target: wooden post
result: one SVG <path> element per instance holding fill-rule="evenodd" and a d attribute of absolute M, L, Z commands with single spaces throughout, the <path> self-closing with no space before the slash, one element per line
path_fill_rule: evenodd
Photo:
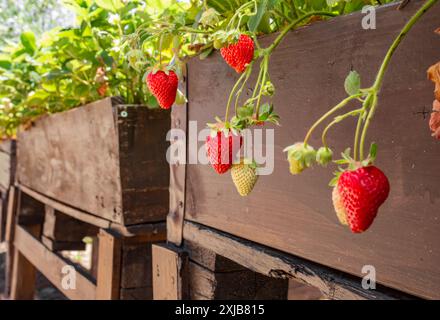
<path fill-rule="evenodd" d="M 99 300 L 112 300 L 119 299 L 120 293 L 121 260 L 121 239 L 108 231 L 101 229 L 99 235 L 99 249 L 97 283 L 97 294 L 96 298 Z"/>
<path fill-rule="evenodd" d="M 10 298 L 13 300 L 33 300 L 35 291 L 35 286 L 36 274 L 37 270 L 34 266 L 17 248 L 13 247 L 14 253 L 10 294 Z M 28 232 L 36 237 L 38 237 L 41 232 L 41 225 L 34 225 L 28 227 Z"/>
<path fill-rule="evenodd" d="M 185 277 L 187 272 L 188 260 L 186 253 L 178 249 L 175 249 L 168 245 L 158 244 L 152 245 L 153 275 L 153 300 L 177 300 L 186 299 L 188 296 L 187 282 Z"/>

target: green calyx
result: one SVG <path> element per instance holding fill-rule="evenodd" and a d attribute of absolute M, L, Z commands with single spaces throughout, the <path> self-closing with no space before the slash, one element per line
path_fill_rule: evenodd
<path fill-rule="evenodd" d="M 348 148 L 342 153 L 341 152 L 342 159 L 336 160 L 333 162 L 339 165 L 346 165 L 346 168 L 339 167 L 337 171 L 334 172 L 335 177 L 330 181 L 329 186 L 335 186 L 337 183 L 341 174 L 346 171 L 351 171 L 356 170 L 362 167 L 373 165 L 376 158 L 377 152 L 377 145 L 373 142 L 370 147 L 369 155 L 365 159 L 361 161 L 355 161 L 350 155 L 352 149 Z"/>
<path fill-rule="evenodd" d="M 332 150 L 327 147 L 323 147 L 319 148 L 316 154 L 316 162 L 321 165 L 326 166 L 330 161 L 331 163 L 332 159 L 333 154 Z"/>

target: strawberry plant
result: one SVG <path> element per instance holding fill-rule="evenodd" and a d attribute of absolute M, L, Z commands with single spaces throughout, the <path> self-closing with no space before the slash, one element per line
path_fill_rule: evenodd
<path fill-rule="evenodd" d="M 290 166 L 292 174 L 297 174 L 317 163 L 325 166 L 332 159 L 332 152 L 327 143 L 327 133 L 333 126 L 350 117 L 358 117 L 354 138 L 353 149 L 348 148 L 342 155 L 342 159 L 333 161 L 342 167 L 335 173 L 335 177 L 329 184 L 334 187 L 332 197 L 337 217 L 342 224 L 348 225 L 353 232 L 358 233 L 367 230 L 373 221 L 379 208 L 387 199 L 390 189 L 389 181 L 384 173 L 378 168 L 374 166 L 377 150 L 376 144 L 372 144 L 368 155 L 365 154 L 365 146 L 368 130 L 378 106 L 378 95 L 382 86 L 384 75 L 395 51 L 405 36 L 426 11 L 428 11 L 438 0 L 427 0 L 421 8 L 409 19 L 390 47 L 378 71 L 372 87 L 361 88 L 360 74 L 351 70 L 345 81 L 345 89 L 348 96 L 327 112 L 313 124 L 307 133 L 303 142 L 293 144 L 285 149 Z M 312 134 L 318 126 L 346 106 L 351 101 L 359 101 L 362 105 L 357 108 L 336 116 L 327 125 L 323 130 L 321 136 L 323 145 L 317 152 L 308 142 Z M 434 70 L 430 69 L 429 74 L 432 80 Z"/>

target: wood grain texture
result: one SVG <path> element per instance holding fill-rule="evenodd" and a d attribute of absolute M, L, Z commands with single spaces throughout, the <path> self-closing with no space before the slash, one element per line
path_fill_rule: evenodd
<path fill-rule="evenodd" d="M 326 298 L 334 300 L 393 299 L 411 299 L 412 297 L 403 293 L 386 288 L 377 286 L 377 290 L 364 290 L 361 285 L 361 279 L 343 273 L 338 271 L 298 257 L 287 255 L 283 253 L 243 239 L 191 222 L 185 222 L 183 232 L 184 239 L 195 243 L 219 255 L 226 257 L 238 264 L 263 275 L 276 278 L 287 279 L 294 279 L 302 283 L 310 285 L 319 289 Z"/>
<path fill-rule="evenodd" d="M 169 213 L 167 217 L 167 241 L 171 242 L 179 246 L 182 242 L 182 232 L 185 208 L 185 193 L 186 165 L 179 162 L 180 163 L 170 164 L 170 192 Z M 187 115 L 188 103 L 184 106 L 179 106 L 172 108 L 171 119 L 171 126 L 172 130 L 185 132 L 187 129 Z M 180 89 L 187 97 L 188 75 L 187 68 L 185 74 L 180 84 Z M 180 139 L 173 139 L 170 143 L 172 148 L 173 145 L 188 148 L 187 140 L 183 141 Z M 184 160 L 188 161 L 187 156 Z"/>
<path fill-rule="evenodd" d="M 76 275 L 76 289 L 64 289 L 62 285 L 62 280 L 65 275 L 62 272 L 63 267 L 69 264 L 68 261 L 50 251 L 32 235 L 22 227 L 17 225 L 15 228 L 15 236 L 14 245 L 16 249 L 34 268 L 34 272 L 38 270 L 55 286 L 65 295 L 70 299 L 79 300 L 91 300 L 95 299 L 96 293 L 96 287 L 93 282 L 86 277 L 77 270 Z M 14 284 L 11 296 L 13 298 L 21 298 L 16 294 L 14 294 Z M 25 276 L 20 272 L 18 272 L 18 278 Z M 29 296 L 25 298 L 31 299 Z M 23 281 L 24 279 L 19 280 Z"/>
<path fill-rule="evenodd" d="M 275 110 L 281 115 L 281 127 L 275 128 L 274 147 L 275 152 L 274 171 L 270 176 L 261 176 L 252 194 L 245 198 L 239 197 L 228 174 L 218 176 L 209 165 L 187 165 L 185 218 L 304 258 L 358 276 L 364 265 L 374 265 L 378 282 L 426 298 L 440 298 L 440 232 L 440 172 L 438 168 L 440 145 L 430 135 L 427 119 L 417 113 L 433 103 L 432 84 L 426 78 L 426 69 L 439 59 L 440 38 L 432 32 L 438 25 L 440 4 L 436 4 L 415 26 L 403 41 L 392 60 L 379 99 L 379 107 L 370 130 L 370 139 L 379 143 L 379 154 L 376 163 L 388 175 L 391 185 L 391 193 L 370 230 L 360 235 L 353 234 L 346 228 L 339 225 L 331 203 L 331 190 L 327 185 L 332 176 L 332 169 L 314 168 L 298 176 L 290 176 L 283 148 L 303 139 L 308 128 L 319 116 L 346 96 L 342 84 L 351 67 L 361 73 L 363 86 L 369 86 L 390 44 L 406 21 L 421 5 L 423 1 L 413 1 L 402 10 L 396 10 L 395 4 L 377 10 L 377 30 L 363 30 L 361 26 L 362 15 L 358 13 L 307 26 L 289 34 L 272 55 L 269 67 L 272 81 L 277 89 L 274 99 Z M 223 115 L 229 92 L 238 76 L 222 59 L 218 53 L 204 60 L 193 59 L 189 64 L 188 83 L 189 108 L 188 121 L 197 120 L 200 130 L 206 122 L 212 122 L 215 115 Z M 329 142 L 336 154 L 351 146 L 355 123 L 355 119 L 349 120 L 330 132 Z M 309 142 L 315 146 L 321 145 L 319 133 Z M 271 35 L 261 41 L 264 46 L 274 39 Z M 254 82 L 258 70 L 254 70 L 250 85 Z"/>
<path fill-rule="evenodd" d="M 101 229 L 99 235 L 98 265 L 97 280 L 97 286 L 96 299 L 101 300 L 116 300 L 120 298 L 121 261 L 121 248 L 122 244 L 119 237 L 105 230 Z"/>
<path fill-rule="evenodd" d="M 177 300 L 186 299 L 188 296 L 188 284 L 187 280 L 188 274 L 188 258 L 186 253 L 179 249 L 167 245 L 157 244 L 152 245 L 152 259 L 153 281 L 153 300 Z"/>
<path fill-rule="evenodd" d="M 56 210 L 52 206 L 45 205 L 45 217 L 43 227 L 43 235 L 48 238 L 58 242 L 65 243 L 71 242 L 74 243 L 82 243 L 83 238 L 89 236 L 96 236 L 99 231 L 97 227 L 73 218 Z"/>
<path fill-rule="evenodd" d="M 170 125 L 169 112 L 161 110 L 152 110 L 142 106 L 120 105 L 121 101 L 114 98 L 107 98 L 82 107 L 38 119 L 29 130 L 19 132 L 17 179 L 20 184 L 65 204 L 93 214 L 110 221 L 126 225 L 164 220 L 168 211 L 168 201 L 169 169 L 166 160 L 166 151 L 168 144 L 165 137 Z"/>
<path fill-rule="evenodd" d="M 20 231 L 24 231 L 24 229 L 20 229 L 17 235 L 17 239 L 14 241 L 13 252 L 14 257 L 13 259 L 12 276 L 11 280 L 10 297 L 13 300 L 33 300 L 35 292 L 36 280 L 36 274 L 37 270 L 30 260 L 26 257 L 25 252 L 22 253 L 19 248 L 23 246 L 22 239 Z M 29 237 L 36 236 L 38 237 L 41 231 L 41 225 L 34 225 L 29 228 Z M 18 241 L 18 247 L 16 244 Z"/>
<path fill-rule="evenodd" d="M 16 158 L 16 140 L 12 140 L 4 140 L 0 142 L 0 190 L 6 191 L 13 182 L 15 178 Z"/>
<path fill-rule="evenodd" d="M 0 241 L 5 241 L 5 235 L 7 215 L 7 209 L 8 205 L 9 193 L 10 188 L 13 183 L 15 178 L 16 160 L 16 140 L 4 140 L 0 142 L 0 207 Z"/>

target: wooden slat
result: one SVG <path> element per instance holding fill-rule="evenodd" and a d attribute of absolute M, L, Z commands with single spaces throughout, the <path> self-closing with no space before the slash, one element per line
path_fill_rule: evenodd
<path fill-rule="evenodd" d="M 108 228 L 110 225 L 110 221 L 101 218 L 93 215 L 89 213 L 69 206 L 61 203 L 45 196 L 23 185 L 19 185 L 20 190 L 27 194 L 33 198 L 49 206 L 70 216 L 81 221 L 94 225 L 101 228 Z"/>
<path fill-rule="evenodd" d="M 433 84 L 426 79 L 426 68 L 439 60 L 440 37 L 433 32 L 439 25 L 440 3 L 435 4 L 417 23 L 404 39 L 395 53 L 385 76 L 374 121 L 370 127 L 367 145 L 372 141 L 378 142 L 379 148 L 376 165 L 382 169 L 390 180 L 391 192 L 370 229 L 362 234 L 354 234 L 346 227 L 340 225 L 334 212 L 328 183 L 332 178 L 335 165 L 325 168 L 317 166 L 296 176 L 290 175 L 286 155 L 282 150 L 287 146 L 303 139 L 309 127 L 324 113 L 346 96 L 344 89 L 344 80 L 352 67 L 360 73 L 363 87 L 370 86 L 388 48 L 404 24 L 424 2 L 413 0 L 402 10 L 396 10 L 396 4 L 376 9 L 377 30 L 363 30 L 361 22 L 365 15 L 359 12 L 312 24 L 287 35 L 271 56 L 269 67 L 271 79 L 276 89 L 273 99 L 274 108 L 281 118 L 281 127 L 269 125 L 262 127 L 274 130 L 274 157 L 269 153 L 274 165 L 273 174 L 261 176 L 250 196 L 241 197 L 236 191 L 229 174 L 219 175 L 208 165 L 188 165 L 186 169 L 185 219 L 193 221 L 360 277 L 364 265 L 373 265 L 377 271 L 377 282 L 425 298 L 440 299 L 440 197 L 439 142 L 431 137 L 428 125 L 420 111 L 431 108 L 433 97 Z M 225 63 L 217 51 L 205 60 L 193 59 L 189 62 L 188 85 L 189 96 L 188 121 L 197 121 L 199 130 L 216 115 L 223 115 L 228 95 L 239 75 Z M 331 130 L 327 139 L 336 157 L 352 142 L 357 120 L 350 118 Z M 243 101 L 253 85 L 258 73 L 258 66 L 254 65 L 253 75 L 244 90 Z M 322 144 L 319 130 L 311 137 L 310 144 L 316 148 Z M 276 35 L 270 35 L 260 40 L 262 46 L 268 45 Z M 347 106 L 343 112 L 359 107 L 357 102 Z M 273 144 L 263 141 L 262 154 L 266 154 L 265 147 Z"/>
<path fill-rule="evenodd" d="M 186 165 L 181 163 L 174 164 L 170 164 L 170 204 L 169 213 L 167 217 L 167 241 L 171 242 L 179 246 L 182 241 L 182 233 L 185 209 L 185 193 Z M 173 107 L 171 115 L 171 128 L 174 129 L 186 131 L 187 129 L 187 117 L 188 103 L 184 106 L 179 106 Z M 186 96 L 188 92 L 188 81 L 187 79 L 188 75 L 187 70 L 184 74 L 184 78 L 180 82 L 180 89 Z M 176 141 L 171 141 L 171 145 L 178 143 L 182 143 L 183 142 L 178 140 Z M 186 154 L 186 162 L 188 162 L 188 158 Z"/>
<path fill-rule="evenodd" d="M 13 262 L 10 295 L 11 300 L 31 300 L 34 298 L 36 282 L 36 274 L 37 270 L 33 264 L 28 260 L 24 254 L 20 252 L 16 246 L 12 247 L 14 257 Z M 41 231 L 41 225 L 36 225 L 28 227 L 29 232 L 29 236 L 38 236 Z"/>
<path fill-rule="evenodd" d="M 33 198 L 59 211 L 76 219 L 103 229 L 115 230 L 119 234 L 129 239 L 133 237 L 133 242 L 137 239 L 143 239 L 140 241 L 150 241 L 152 242 L 165 240 L 166 234 L 166 223 L 164 222 L 149 223 L 138 225 L 126 226 L 103 219 L 90 213 L 64 204 L 50 198 L 23 185 L 15 186 Z"/>
<path fill-rule="evenodd" d="M 331 299 L 381 299 L 414 298 L 403 293 L 397 292 L 393 290 L 385 288 L 374 290 L 364 290 L 361 285 L 361 279 L 353 277 L 310 261 L 301 258 L 288 255 L 279 252 L 245 240 L 203 226 L 192 222 L 185 222 L 183 232 L 184 239 L 191 241 L 231 260 L 251 270 L 271 277 L 290 278 L 313 286 L 321 290 L 322 294 Z"/>
<path fill-rule="evenodd" d="M 76 275 L 76 289 L 66 290 L 62 287 L 62 280 L 65 275 L 61 272 L 63 267 L 69 264 L 68 262 L 46 248 L 22 227 L 17 225 L 15 228 L 15 236 L 14 245 L 17 250 L 56 287 L 65 295 L 70 299 L 79 300 L 77 299 L 92 300 L 96 298 L 96 286 L 88 279 L 77 270 Z"/>
<path fill-rule="evenodd" d="M 120 239 L 108 231 L 101 229 L 99 235 L 98 265 L 97 282 L 97 293 L 96 298 L 100 300 L 112 300 L 119 299 L 120 295 L 121 262 L 121 248 L 122 244 Z"/>
<path fill-rule="evenodd" d="M 153 275 L 153 300 L 178 300 L 185 299 L 188 295 L 188 291 L 186 277 L 187 275 L 188 261 L 186 253 L 165 245 L 152 245 Z"/>

